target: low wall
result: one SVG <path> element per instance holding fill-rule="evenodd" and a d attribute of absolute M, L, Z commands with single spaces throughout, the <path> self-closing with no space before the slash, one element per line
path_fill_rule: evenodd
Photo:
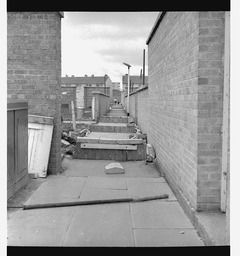
<path fill-rule="evenodd" d="M 129 115 L 135 119 L 135 123 L 138 125 L 143 133 L 147 133 L 148 129 L 148 122 L 146 122 L 149 111 L 148 110 L 148 100 L 147 102 L 148 96 L 148 87 L 145 87 L 131 93 L 129 96 Z M 127 96 L 125 96 L 124 101 L 124 106 L 127 110 Z"/>
<path fill-rule="evenodd" d="M 99 91 L 94 91 L 92 92 L 93 98 L 92 104 L 93 118 L 94 120 L 98 121 L 101 116 L 106 114 L 108 111 L 110 107 L 110 96 L 103 93 Z"/>

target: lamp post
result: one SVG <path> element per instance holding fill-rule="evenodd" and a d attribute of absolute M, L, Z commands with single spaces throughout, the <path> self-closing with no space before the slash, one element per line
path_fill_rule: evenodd
<path fill-rule="evenodd" d="M 131 65 L 128 64 L 123 62 L 123 64 L 127 66 L 128 68 L 128 90 L 127 105 L 127 114 L 129 117 L 129 112 L 130 108 L 129 105 L 129 101 L 130 87 L 130 69 Z"/>

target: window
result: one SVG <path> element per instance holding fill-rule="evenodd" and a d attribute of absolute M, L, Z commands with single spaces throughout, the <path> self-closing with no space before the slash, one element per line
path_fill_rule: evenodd
<path fill-rule="evenodd" d="M 61 104 L 61 109 L 65 111 L 69 111 L 69 104 Z"/>

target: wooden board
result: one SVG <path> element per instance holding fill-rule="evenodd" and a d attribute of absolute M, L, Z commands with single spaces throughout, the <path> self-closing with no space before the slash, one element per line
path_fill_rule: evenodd
<path fill-rule="evenodd" d="M 51 117 L 42 116 L 32 115 L 28 115 L 28 122 L 31 123 L 35 123 L 46 124 L 53 125 L 53 118 Z"/>
<path fill-rule="evenodd" d="M 38 177 L 46 177 L 49 157 L 52 138 L 53 129 L 53 125 L 44 124 L 38 123 L 29 123 L 28 126 L 28 172 L 31 173 L 37 174 Z"/>
<path fill-rule="evenodd" d="M 137 150 L 137 145 L 125 145 L 109 144 L 102 144 L 86 143 L 82 143 L 81 146 L 81 148 L 96 149 L 115 149 L 120 150 L 118 149 L 123 150 Z"/>

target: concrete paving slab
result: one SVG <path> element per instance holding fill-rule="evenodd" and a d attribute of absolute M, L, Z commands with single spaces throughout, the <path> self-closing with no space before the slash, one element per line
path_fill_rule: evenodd
<path fill-rule="evenodd" d="M 60 176 L 55 179 L 50 179 L 41 185 L 33 194 L 24 204 L 25 205 L 29 205 L 47 203 L 51 203 L 72 201 L 76 201 L 79 197 L 83 188 L 86 178 L 82 177 L 74 177 Z"/>
<path fill-rule="evenodd" d="M 111 111 L 110 113 L 106 113 L 106 116 L 113 117 L 123 117 L 127 116 L 127 113 L 121 112 L 117 112 L 119 111 L 115 112 Z"/>
<path fill-rule="evenodd" d="M 121 162 L 121 163 L 125 170 L 125 173 L 126 177 L 146 178 L 153 178 L 160 177 L 160 173 L 157 170 L 154 165 L 148 164 L 146 166 L 145 161 L 127 161 L 125 162 Z"/>
<path fill-rule="evenodd" d="M 8 221 L 8 236 L 7 245 L 10 246 L 60 246 L 62 242 L 63 237 L 66 231 L 69 224 L 74 211 L 74 207 L 66 207 L 62 208 L 30 210 L 19 210 L 17 214 L 13 216 L 14 217 Z"/>
<path fill-rule="evenodd" d="M 138 179 L 134 178 L 128 178 L 126 179 L 128 190 L 129 196 L 132 197 L 157 196 L 156 195 L 168 194 L 170 198 L 166 199 L 162 199 L 165 201 L 177 201 L 177 200 L 172 191 L 168 185 L 163 178 L 155 178 L 155 182 L 153 179 L 145 178 Z"/>
<path fill-rule="evenodd" d="M 129 209 L 129 205 L 125 203 L 126 204 L 121 204 L 97 205 L 85 206 L 77 208 L 75 212 L 70 225 L 66 234 L 64 241 L 62 245 L 65 246 L 110 246 L 134 246 L 133 232 L 131 226 L 131 218 Z"/>
<path fill-rule="evenodd" d="M 98 188 L 94 189 L 90 188 L 84 188 L 82 192 L 79 200 L 82 201 L 101 200 L 110 200 L 119 199 L 128 199 L 129 197 L 127 191 L 128 190 L 114 189 L 104 189 Z"/>
<path fill-rule="evenodd" d="M 207 244 L 208 245 L 227 245 L 225 233 L 226 223 L 226 216 L 224 213 L 220 212 L 216 213 L 212 212 L 198 212 L 197 214 L 196 212 L 197 224 L 198 228 L 204 231 L 204 234 L 206 237 L 204 237 Z"/>
<path fill-rule="evenodd" d="M 134 234 L 135 242 L 136 246 L 141 247 L 162 247 L 166 246 L 170 247 L 175 246 L 204 246 L 204 244 L 200 237 L 198 235 L 195 229 L 134 229 Z"/>
<path fill-rule="evenodd" d="M 186 216 L 178 202 L 162 202 L 161 200 L 155 201 L 144 202 L 138 203 L 131 203 L 130 206 L 131 212 L 132 214 L 133 228 L 194 228 L 187 216 Z"/>
<path fill-rule="evenodd" d="M 132 177 L 128 177 L 127 179 L 126 177 L 126 181 L 128 181 L 128 183 L 135 183 L 135 182 L 140 184 L 140 183 L 144 182 L 142 183 L 166 183 L 166 180 L 162 177 L 140 177 L 136 179 L 137 178 Z"/>
<path fill-rule="evenodd" d="M 125 178 L 121 178 L 109 177 L 97 177 L 92 176 L 88 177 L 87 178 L 84 188 L 92 188 L 97 189 L 95 188 L 109 189 L 126 190 L 127 188 L 126 182 Z"/>
<path fill-rule="evenodd" d="M 105 167 L 105 173 L 108 174 L 118 174 L 125 173 L 125 171 L 121 164 L 119 163 L 114 163 L 116 162 L 112 163 L 111 163 L 106 166 Z"/>
<path fill-rule="evenodd" d="M 104 167 L 109 164 L 113 162 L 112 160 L 96 160 L 74 159 L 65 159 L 65 167 L 66 169 L 63 175 L 70 177 L 79 177 L 94 176 L 98 177 L 103 176 L 107 177 L 108 175 L 104 171 Z M 116 178 L 130 177 L 143 178 L 143 177 L 147 178 L 160 177 L 160 174 L 153 165 L 148 164 L 147 166 L 144 161 L 128 161 L 126 162 L 120 162 L 122 166 L 123 166 L 125 170 L 125 174 L 117 174 Z"/>

